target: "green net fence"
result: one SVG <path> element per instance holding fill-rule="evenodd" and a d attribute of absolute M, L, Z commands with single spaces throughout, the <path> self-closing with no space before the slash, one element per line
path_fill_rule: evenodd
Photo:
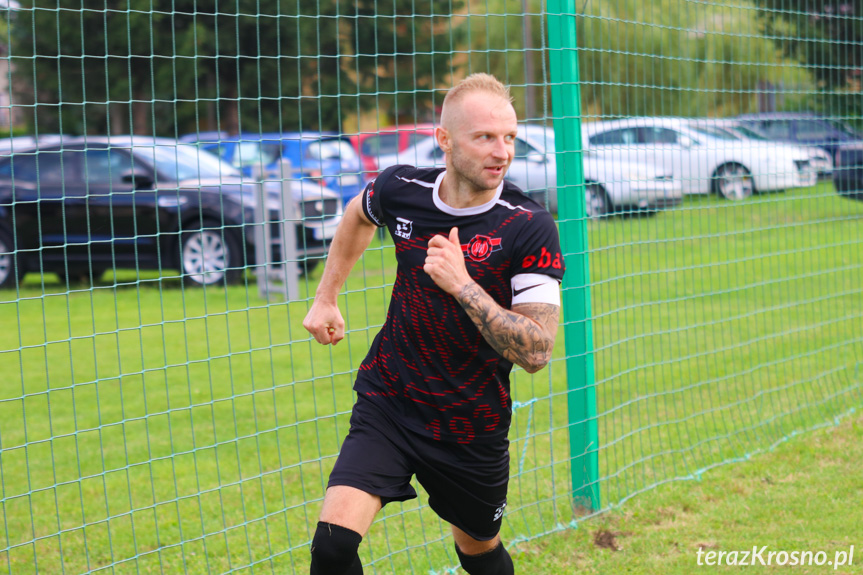
<path fill-rule="evenodd" d="M 381 234 L 353 270 L 340 299 L 348 336 L 336 348 L 317 345 L 302 328 L 344 203 L 387 163 L 440 164 L 429 139 L 445 90 L 470 72 L 491 72 L 510 85 L 522 125 L 509 178 L 548 206 L 558 221 L 567 262 L 563 322 L 551 366 L 533 376 L 517 368 L 512 377 L 511 483 L 502 536 L 511 545 L 565 529 L 663 483 L 696 478 L 714 466 L 743 460 L 801 432 L 834 422 L 863 403 L 863 64 L 863 1 L 741 0 L 735 2 L 596 0 L 271 1 L 263 2 L 4 0 L 0 4 L 0 130 L 9 131 L 0 148 L 0 573 L 304 573 L 328 474 L 348 429 L 356 369 L 384 320 L 395 273 L 393 242 Z M 367 573 L 456 573 L 449 527 L 436 517 L 418 484 L 419 499 L 385 507 L 359 550 Z"/>

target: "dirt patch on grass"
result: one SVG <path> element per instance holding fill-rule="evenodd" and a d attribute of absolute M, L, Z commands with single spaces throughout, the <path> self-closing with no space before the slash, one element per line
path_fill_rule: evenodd
<path fill-rule="evenodd" d="M 601 529 L 593 533 L 593 541 L 596 546 L 604 549 L 608 549 L 614 551 L 620 551 L 622 548 L 618 542 L 617 538 L 629 535 L 631 533 L 613 531 L 605 529 Z"/>

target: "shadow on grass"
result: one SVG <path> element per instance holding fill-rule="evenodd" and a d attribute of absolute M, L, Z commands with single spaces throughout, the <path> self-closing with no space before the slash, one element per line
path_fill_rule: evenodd
<path fill-rule="evenodd" d="M 143 288 L 166 290 L 180 290 L 223 289 L 225 284 L 215 284 L 208 286 L 202 286 L 184 279 L 177 271 L 147 271 L 137 272 L 133 269 L 120 269 L 115 271 L 110 270 L 96 277 L 80 274 L 67 277 L 63 274 L 51 272 L 27 274 L 19 286 L 22 291 L 40 291 L 45 294 L 94 289 L 111 289 L 119 291 L 137 290 Z M 227 287 L 257 289 L 257 277 L 254 270 L 249 270 L 236 281 L 231 283 Z M 317 281 L 324 266 L 316 263 L 312 265 L 304 265 L 300 271 L 300 281 Z"/>

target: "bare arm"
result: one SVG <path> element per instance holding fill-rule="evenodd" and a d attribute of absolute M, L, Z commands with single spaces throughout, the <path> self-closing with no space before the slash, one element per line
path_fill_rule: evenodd
<path fill-rule="evenodd" d="M 539 372 L 550 360 L 558 328 L 560 308 L 556 305 L 541 303 L 529 303 L 519 304 L 508 310 L 502 307 L 468 275 L 456 228 L 452 229 L 449 238 L 439 235 L 431 239 L 424 269 L 441 289 L 454 296 L 477 327 L 484 338 L 501 356 L 531 373 Z"/>
<path fill-rule="evenodd" d="M 324 271 L 316 293 L 314 302 L 302 324 L 320 344 L 336 344 L 344 338 L 344 321 L 338 308 L 337 297 L 350 272 L 374 237 L 377 228 L 363 213 L 360 195 L 350 201 L 340 222 L 328 254 Z"/>
<path fill-rule="evenodd" d="M 464 287 L 456 298 L 476 325 L 485 339 L 502 357 L 532 373 L 539 371 L 550 362 L 558 327 L 560 310 L 559 306 L 546 303 L 526 303 L 515 305 L 511 311 L 499 306 L 477 283 L 473 282 Z"/>

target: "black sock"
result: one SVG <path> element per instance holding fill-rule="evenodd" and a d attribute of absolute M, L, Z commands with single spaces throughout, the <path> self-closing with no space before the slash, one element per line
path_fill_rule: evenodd
<path fill-rule="evenodd" d="M 495 548 L 486 552 L 476 555 L 469 555 L 465 554 L 456 546 L 456 551 L 463 569 L 470 575 L 514 575 L 514 567 L 510 556 L 501 542 Z"/>
<path fill-rule="evenodd" d="M 330 523 L 318 522 L 316 531 L 311 546 L 311 558 L 310 575 L 363 575 L 362 565 L 357 552 L 362 539 L 361 535 L 353 530 Z"/>

